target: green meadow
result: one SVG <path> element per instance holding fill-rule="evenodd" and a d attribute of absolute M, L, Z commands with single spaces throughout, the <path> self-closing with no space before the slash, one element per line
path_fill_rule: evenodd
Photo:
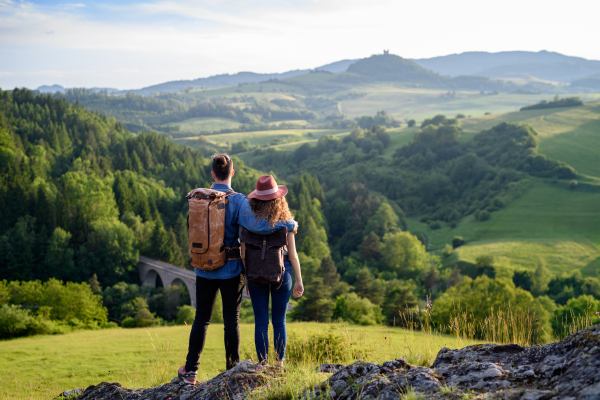
<path fill-rule="evenodd" d="M 209 118 L 201 117 L 199 118 L 193 118 L 184 120 L 178 123 L 179 127 L 179 133 L 188 133 L 191 135 L 196 135 L 201 133 L 199 132 L 207 132 L 218 131 L 224 129 L 235 129 L 240 127 L 242 123 L 226 118 Z"/>
<path fill-rule="evenodd" d="M 105 381 L 116 382 L 130 388 L 155 386 L 169 381 L 176 376 L 177 368 L 185 362 L 190 326 L 174 326 L 133 329 L 116 329 L 93 331 L 82 331 L 61 335 L 23 338 L 0 342 L 0 399 L 45 399 L 52 398 L 63 391 L 78 387 L 82 388 Z M 288 328 L 290 353 L 295 356 L 300 350 L 299 343 L 312 334 L 332 334 L 341 335 L 354 351 L 360 351 L 366 360 L 377 362 L 403 357 L 414 363 L 430 364 L 441 347 L 459 348 L 475 342 L 449 336 L 433 335 L 397 328 L 375 326 L 367 327 L 312 323 L 289 323 Z M 202 354 L 198 380 L 207 380 L 225 369 L 223 337 L 223 325 L 212 323 L 209 328 L 205 348 Z M 241 355 L 243 359 L 256 358 L 253 339 L 254 324 L 241 324 Z M 317 382 L 326 379 L 326 375 L 311 372 L 312 380 Z M 343 361 L 350 363 L 354 360 L 349 358 Z M 314 365 L 310 365 L 310 371 L 314 371 Z"/>
<path fill-rule="evenodd" d="M 274 130 L 242 132 L 238 132 L 218 134 L 200 137 L 196 136 L 173 139 L 177 143 L 187 145 L 191 147 L 196 147 L 202 144 L 210 143 L 222 146 L 244 140 L 248 140 L 251 145 L 256 145 L 264 147 L 292 143 L 308 141 L 315 141 L 324 135 L 331 134 L 335 135 L 349 132 L 346 130 L 339 130 L 327 129 L 323 130 L 315 129 L 279 129 Z"/>
<path fill-rule="evenodd" d="M 577 268 L 586 276 L 597 276 L 600 265 L 600 189 L 595 186 L 579 187 L 575 190 L 569 189 L 565 183 L 537 180 L 525 194 L 510 203 L 503 209 L 493 213 L 489 220 L 480 222 L 470 216 L 461 221 L 455 229 L 445 226 L 437 230 L 432 230 L 426 225 L 411 219 L 408 227 L 412 232 L 425 231 L 430 239 L 430 250 L 439 250 L 452 241 L 453 236 L 462 236 L 468 243 L 456 250 L 453 257 L 473 263 L 478 256 L 489 254 L 497 257 L 502 268 L 535 270 L 541 258 L 551 272 L 559 275 Z"/>

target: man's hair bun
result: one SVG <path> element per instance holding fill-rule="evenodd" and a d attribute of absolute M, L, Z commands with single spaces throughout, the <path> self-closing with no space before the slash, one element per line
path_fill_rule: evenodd
<path fill-rule="evenodd" d="M 212 161 L 212 168 L 216 175 L 217 179 L 224 181 L 231 175 L 233 168 L 233 162 L 227 153 L 222 153 L 218 154 L 215 154 L 211 157 Z"/>

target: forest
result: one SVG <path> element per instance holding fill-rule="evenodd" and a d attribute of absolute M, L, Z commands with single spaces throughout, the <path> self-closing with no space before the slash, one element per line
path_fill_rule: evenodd
<path fill-rule="evenodd" d="M 407 217 L 418 218 L 435 230 L 441 223 L 452 224 L 471 214 L 481 222 L 522 194 L 534 178 L 569 180 L 578 176 L 574 168 L 538 153 L 537 131 L 529 126 L 503 123 L 481 132 L 469 141 L 461 141 L 463 131 L 458 120 L 440 115 L 424 121 L 408 145 L 398 148 L 390 159 L 381 156 L 391 140 L 386 128 L 376 123 L 393 125 L 393 120 L 381 114 L 363 119 L 346 137 L 322 136 L 314 146 L 306 143 L 290 153 L 271 148 L 255 150 L 248 166 L 235 157 L 234 190 L 249 194 L 262 171 L 277 171 L 279 181 L 289 186 L 288 202 L 300 227 L 297 242 L 307 294 L 294 307 L 292 318 L 303 321 L 340 320 L 360 324 L 400 324 L 400 314 L 433 300 L 437 311 L 434 321 L 446 327 L 454 306 L 459 303 L 470 311 L 512 304 L 517 310 L 531 312 L 539 320 L 538 336 L 559 335 L 572 310 L 600 306 L 600 279 L 576 275 L 555 277 L 541 264 L 534 273 L 519 271 L 510 277 L 495 268 L 493 257 L 478 257 L 476 264 L 444 265 L 443 259 L 465 243 L 458 237 L 439 254 L 428 253 L 428 236 L 423 232 L 408 230 Z M 140 253 L 187 269 L 186 194 L 192 188 L 210 186 L 210 166 L 202 151 L 174 144 L 163 135 L 150 132 L 133 134 L 114 118 L 86 110 L 80 103 L 70 104 L 66 99 L 17 89 L 0 93 L 0 321 L 30 318 L 32 328 L 20 329 L 23 335 L 36 330 L 41 320 L 62 321 L 81 318 L 49 313 L 51 295 L 39 298 L 25 297 L 34 287 L 49 285 L 68 298 L 73 283 L 80 284 L 90 299 L 90 310 L 95 310 L 101 300 L 103 311 L 94 311 L 84 324 L 90 328 L 109 325 L 109 320 L 128 327 L 183 322 L 191 315 L 188 294 L 181 287 L 158 288 L 139 286 L 136 265 Z"/>

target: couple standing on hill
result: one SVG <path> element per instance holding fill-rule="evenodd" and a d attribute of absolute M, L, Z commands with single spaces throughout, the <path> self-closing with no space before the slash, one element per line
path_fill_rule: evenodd
<path fill-rule="evenodd" d="M 276 351 L 275 364 L 281 366 L 284 359 L 287 339 L 286 326 L 286 313 L 292 290 L 292 269 L 296 280 L 293 290 L 295 298 L 302 296 L 304 290 L 294 237 L 298 226 L 292 217 L 285 199 L 287 188 L 277 184 L 271 175 L 260 176 L 255 189 L 247 198 L 242 194 L 233 192 L 230 181 L 234 175 L 233 162 L 227 154 L 215 154 L 212 158 L 212 174 L 214 181 L 210 191 L 199 189 L 188 194 L 188 199 L 198 193 L 203 195 L 196 198 L 207 199 L 205 193 L 225 192 L 216 194 L 222 197 L 222 204 L 214 204 L 215 210 L 225 208 L 223 245 L 225 249 L 224 265 L 212 270 L 201 269 L 195 264 L 197 309 L 190 335 L 188 352 L 185 365 L 179 368 L 178 374 L 186 383 L 195 384 L 200 356 L 204 347 L 207 330 L 219 290 L 222 298 L 226 359 L 226 368 L 230 369 L 239 362 L 240 335 L 239 320 L 243 289 L 246 283 L 244 266 L 249 267 L 245 255 L 245 246 L 239 240 L 243 228 L 254 234 L 263 235 L 262 259 L 265 259 L 265 245 L 267 236 L 283 229 L 288 229 L 282 273 L 279 284 L 247 283 L 255 317 L 255 344 L 259 362 L 268 363 L 269 296 L 272 296 L 272 318 Z M 208 232 L 198 231 L 193 233 L 189 224 L 190 243 L 194 234 L 208 240 L 207 248 L 214 239 L 209 230 L 215 231 L 215 221 L 208 224 Z M 202 243 L 191 243 L 191 247 L 202 247 Z M 203 211 L 208 222 L 208 211 Z M 193 210 L 190 206 L 190 222 Z M 210 204 L 204 208 L 209 209 Z"/>

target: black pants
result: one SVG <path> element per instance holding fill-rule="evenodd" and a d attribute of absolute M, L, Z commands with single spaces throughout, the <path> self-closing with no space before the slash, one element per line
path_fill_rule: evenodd
<path fill-rule="evenodd" d="M 204 347 L 207 329 L 211 320 L 217 295 L 220 289 L 223 306 L 224 335 L 226 355 L 226 366 L 228 370 L 239 362 L 240 333 L 239 328 L 239 319 L 244 281 L 243 273 L 233 278 L 227 279 L 208 279 L 196 276 L 196 301 L 197 305 L 195 318 L 190 335 L 188 353 L 185 367 L 186 371 L 197 371 L 199 366 L 199 359 Z"/>

